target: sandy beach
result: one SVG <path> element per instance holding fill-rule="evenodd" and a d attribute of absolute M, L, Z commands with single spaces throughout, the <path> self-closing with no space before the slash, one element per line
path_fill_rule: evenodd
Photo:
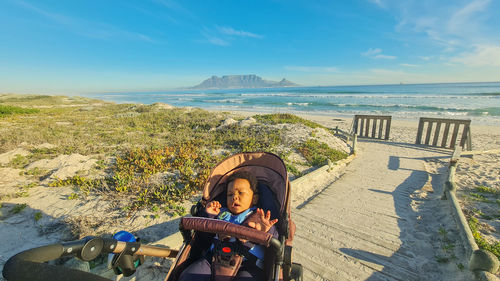
<path fill-rule="evenodd" d="M 146 241 L 156 241 L 177 231 L 179 216 L 161 212 L 153 213 L 148 210 L 141 210 L 128 217 L 119 209 L 127 204 L 96 194 L 90 194 L 83 199 L 67 200 L 75 191 L 69 187 L 47 188 L 47 182 L 42 181 L 40 185 L 29 187 L 29 196 L 20 196 L 13 198 L 2 198 L 1 205 L 0 236 L 5 238 L 0 249 L 0 264 L 4 263 L 12 255 L 22 250 L 67 239 L 75 235 L 84 236 L 96 232 L 100 234 L 111 233 L 125 229 L 135 233 Z M 473 189 L 478 184 L 499 190 L 499 154 L 493 154 L 485 156 L 478 156 L 465 161 L 459 172 L 458 183 L 462 189 Z M 0 155 L 0 163 L 5 166 L 0 168 L 0 191 L 5 194 L 15 190 L 22 193 L 18 186 L 29 186 L 32 181 L 22 172 L 28 169 L 7 167 L 6 164 L 12 161 L 18 155 L 27 155 L 33 146 L 27 142 Z M 40 167 L 52 167 L 58 170 L 60 175 L 81 173 L 96 164 L 97 160 L 83 155 L 69 154 L 53 158 L 53 163 L 45 162 L 30 163 L 30 170 Z M 440 194 L 433 193 L 442 183 L 451 150 L 440 150 L 438 157 L 434 154 L 424 155 L 425 161 L 423 171 L 438 178 L 426 192 L 435 200 Z M 488 126 L 476 126 L 472 123 L 472 142 L 473 150 L 487 150 L 500 148 L 500 127 Z M 414 144 L 418 121 L 393 120 L 389 142 L 396 150 L 403 144 Z M 343 117 L 316 115 L 299 115 L 329 128 L 338 128 L 348 131 L 353 120 Z M 425 219 L 429 225 L 420 231 L 438 231 L 441 225 L 452 230 L 448 215 L 441 204 L 431 203 L 426 205 L 425 213 L 439 212 L 444 214 L 433 221 Z M 382 144 L 361 141 L 360 158 L 369 152 L 370 161 L 391 156 L 391 149 L 378 147 Z M 499 217 L 490 216 L 491 220 L 480 219 L 484 225 L 481 229 L 491 242 L 499 242 L 497 233 Z M 330 183 L 326 186 L 311 190 L 309 196 L 303 196 L 306 201 L 322 193 L 330 190 L 338 195 L 345 192 Z M 466 264 L 462 257 L 458 257 L 459 262 L 453 261 L 445 266 L 446 269 L 432 269 L 434 276 L 456 271 L 459 277 L 461 270 L 457 270 L 456 264 Z M 331 176 L 332 180 L 345 178 L 354 173 L 353 168 L 367 169 L 368 162 L 344 169 Z M 406 238 L 402 235 L 387 240 L 397 252 L 397 243 L 408 245 L 415 242 L 415 237 Z M 431 248 L 421 247 L 410 255 L 432 258 Z M 410 204 L 424 195 L 419 193 L 419 198 L 402 197 L 400 202 L 394 201 L 389 204 Z M 200 197 L 196 195 L 181 204 L 186 210 Z M 320 279 L 321 274 L 310 272 L 308 276 L 317 280 L 330 280 L 327 273 Z M 373 210 L 367 205 L 359 205 L 357 211 L 368 213 Z M 353 275 L 352 280 L 379 280 L 369 279 L 369 275 Z M 254 112 L 236 112 L 242 119 L 257 114 Z M 420 271 L 408 274 L 408 280 L 414 280 Z M 78 226 L 77 230 L 68 228 L 68 221 Z M 404 180 L 397 177 L 387 178 L 387 182 Z M 15 206 L 24 206 L 19 212 L 13 212 Z M 55 144 L 42 144 L 39 149 L 50 147 Z M 386 238 L 381 231 L 378 235 L 382 241 Z M 367 172 L 365 178 L 378 177 Z M 300 211 L 296 211 L 301 228 Z M 402 151 L 409 157 L 413 157 L 410 152 Z M 464 201 L 464 209 L 471 204 Z M 457 245 L 457 255 L 462 253 Z M 302 225 L 302 233 L 308 226 Z M 427 233 L 426 238 L 435 234 Z M 351 205 L 346 197 L 346 204 Z M 455 280 L 469 280 L 465 278 Z"/>

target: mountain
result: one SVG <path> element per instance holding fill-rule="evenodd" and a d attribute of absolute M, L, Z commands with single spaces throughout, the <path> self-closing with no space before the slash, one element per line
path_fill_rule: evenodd
<path fill-rule="evenodd" d="M 255 88 L 278 87 L 285 87 L 300 86 L 284 78 L 279 82 L 262 79 L 261 77 L 251 74 L 253 75 L 228 75 L 220 77 L 214 76 L 205 80 L 201 83 L 191 88 L 194 89 L 215 89 L 238 88 Z"/>

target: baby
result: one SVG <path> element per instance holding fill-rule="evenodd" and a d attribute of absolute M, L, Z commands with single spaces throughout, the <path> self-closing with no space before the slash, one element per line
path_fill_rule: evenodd
<path fill-rule="evenodd" d="M 227 181 L 227 208 L 222 206 L 218 201 L 212 201 L 207 204 L 205 210 L 207 217 L 216 217 L 219 219 L 240 225 L 242 224 L 259 230 L 276 234 L 275 225 L 278 219 L 270 220 L 271 215 L 270 211 L 265 212 L 261 209 L 254 206 L 258 202 L 257 181 L 256 177 L 251 173 L 244 171 L 239 171 L 230 176 Z M 249 248 L 249 253 L 256 257 L 257 263 L 245 259 L 234 280 L 242 279 L 247 280 L 262 280 L 263 272 L 262 267 L 262 263 L 264 256 L 264 247 L 244 240 L 240 240 L 245 246 Z M 190 280 L 210 280 L 211 272 L 211 259 L 204 257 L 192 264 L 183 271 L 179 280 L 185 281 Z"/>

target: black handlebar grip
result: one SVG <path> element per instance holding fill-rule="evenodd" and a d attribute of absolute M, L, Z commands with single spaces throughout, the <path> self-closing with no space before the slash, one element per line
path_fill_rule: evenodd
<path fill-rule="evenodd" d="M 64 248 L 60 243 L 51 245 L 30 249 L 17 254 L 9 259 L 4 266 L 3 271 L 4 278 L 9 281 L 21 281 L 25 280 L 38 281 L 54 281 L 58 280 L 63 281 L 108 281 L 110 280 L 100 276 L 61 266 L 48 265 L 43 262 L 59 258 L 63 255 Z"/>
<path fill-rule="evenodd" d="M 61 244 L 51 244 L 53 245 L 48 245 L 31 249 L 26 250 L 15 255 L 12 258 L 16 257 L 23 260 L 37 262 L 44 262 L 56 259 L 61 257 L 63 253 L 64 249 Z"/>

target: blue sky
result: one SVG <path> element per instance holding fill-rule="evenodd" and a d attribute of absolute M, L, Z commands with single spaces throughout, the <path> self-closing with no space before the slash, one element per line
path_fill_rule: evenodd
<path fill-rule="evenodd" d="M 500 0 L 417 0 L 413 1 L 393 0 L 349 0 L 341 1 L 319 0 L 272 0 L 268 1 L 210 0 L 140 0 L 135 1 L 89 0 L 1 0 L 0 5 L 0 92 L 33 93 L 75 93 L 138 90 L 157 90 L 196 85 L 212 75 L 256 74 L 266 79 L 279 80 L 284 77 L 305 86 L 410 83 L 500 81 Z"/>

